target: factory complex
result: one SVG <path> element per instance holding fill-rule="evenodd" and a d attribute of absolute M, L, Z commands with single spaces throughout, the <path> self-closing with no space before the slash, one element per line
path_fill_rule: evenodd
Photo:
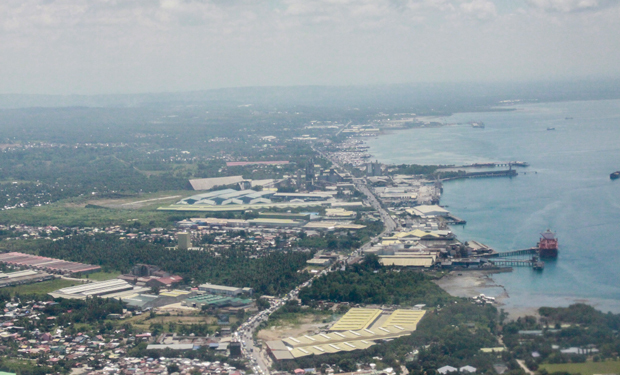
<path fill-rule="evenodd" d="M 54 274 L 73 275 L 81 275 L 96 272 L 101 270 L 100 266 L 96 266 L 50 258 L 15 252 L 6 253 L 0 254 L 0 263 L 6 265 L 39 270 Z"/>
<path fill-rule="evenodd" d="M 425 314 L 425 310 L 415 310 L 399 309 L 391 312 L 378 309 L 352 308 L 326 332 L 310 335 L 286 338 L 267 342 L 268 353 L 277 361 L 294 359 L 311 355 L 317 355 L 365 349 L 383 340 L 388 340 L 411 334 L 416 329 L 419 322 Z"/>
<path fill-rule="evenodd" d="M 20 271 L 6 273 L 0 272 L 0 288 L 19 285 L 26 284 L 50 280 L 56 277 L 48 273 L 34 270 L 22 270 Z"/>

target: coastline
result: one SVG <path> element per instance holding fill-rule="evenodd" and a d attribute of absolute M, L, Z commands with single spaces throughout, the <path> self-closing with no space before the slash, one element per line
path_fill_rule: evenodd
<path fill-rule="evenodd" d="M 496 302 L 495 306 L 499 309 L 502 309 L 508 313 L 509 319 L 515 319 L 519 317 L 530 316 L 538 316 L 538 309 L 546 305 L 528 306 L 522 306 L 509 303 L 510 299 L 510 294 L 504 285 L 498 284 L 493 275 L 502 271 L 472 270 L 455 270 L 435 282 L 440 287 L 453 296 L 457 297 L 472 298 L 481 294 L 495 298 Z M 452 126 L 456 124 L 442 124 L 433 126 L 423 126 L 412 128 L 391 128 L 381 132 L 372 138 L 375 138 L 405 130 L 418 129 Z M 365 145 L 369 146 L 364 136 L 355 138 L 360 141 Z M 369 153 L 371 159 L 374 155 Z"/>

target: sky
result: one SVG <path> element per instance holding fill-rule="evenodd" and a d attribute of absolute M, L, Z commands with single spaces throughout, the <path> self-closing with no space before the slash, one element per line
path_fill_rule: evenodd
<path fill-rule="evenodd" d="M 431 82 L 490 82 L 620 78 L 620 0 L 1 0 L 0 5 L 0 94 L 109 94 L 190 91 L 227 87 L 317 85 L 356 85 Z"/>

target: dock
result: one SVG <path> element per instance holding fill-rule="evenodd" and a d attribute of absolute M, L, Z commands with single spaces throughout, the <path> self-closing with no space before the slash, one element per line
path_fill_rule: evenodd
<path fill-rule="evenodd" d="M 538 248 L 527 248 L 529 249 L 524 249 L 502 252 L 496 252 L 482 256 L 487 259 L 487 261 L 495 266 L 502 267 L 529 267 L 539 271 L 543 270 L 545 265 L 544 262 L 540 261 L 538 254 Z M 509 259 L 512 257 L 518 257 L 522 256 L 531 256 L 531 259 Z"/>
<path fill-rule="evenodd" d="M 464 225 L 466 224 L 466 220 L 464 220 L 450 213 L 451 214 L 449 214 L 445 216 L 447 224 L 458 225 Z"/>
<path fill-rule="evenodd" d="M 442 181 L 447 181 L 461 179 L 479 178 L 502 177 L 513 177 L 518 175 L 517 171 L 513 169 L 507 170 L 492 171 L 472 172 L 467 172 L 461 171 L 457 176 L 440 179 Z"/>
<path fill-rule="evenodd" d="M 490 258 L 490 257 L 497 258 L 520 256 L 536 254 L 538 252 L 538 248 L 534 247 L 532 247 L 532 248 L 502 252 L 495 252 L 490 254 L 484 255 L 483 256 L 483 257 Z"/>

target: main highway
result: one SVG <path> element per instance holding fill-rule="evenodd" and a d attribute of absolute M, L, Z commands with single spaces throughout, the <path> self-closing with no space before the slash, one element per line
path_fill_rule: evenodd
<path fill-rule="evenodd" d="M 253 336 L 254 331 L 257 329 L 261 322 L 267 321 L 270 316 L 274 312 L 288 301 L 297 297 L 301 289 L 311 284 L 314 279 L 340 268 L 333 265 L 331 267 L 324 270 L 307 281 L 296 287 L 283 297 L 270 300 L 270 305 L 267 309 L 260 311 L 251 317 L 244 323 L 239 328 L 233 335 L 233 339 L 241 342 L 243 354 L 250 364 L 251 368 L 255 374 L 262 375 L 269 375 L 270 360 L 267 356 L 266 348 L 257 348 Z M 380 215 L 385 227 L 383 231 L 379 236 L 392 232 L 398 228 L 398 224 L 393 219 L 387 211 L 381 205 L 379 201 L 366 184 L 364 179 L 354 179 L 355 187 L 366 196 L 368 202 Z M 346 264 L 350 258 L 361 255 L 362 251 L 371 246 L 372 241 L 367 243 L 344 259 L 342 263 Z M 325 154 L 317 150 L 323 156 L 327 158 Z M 335 165 L 340 166 L 333 161 L 332 161 Z"/>

